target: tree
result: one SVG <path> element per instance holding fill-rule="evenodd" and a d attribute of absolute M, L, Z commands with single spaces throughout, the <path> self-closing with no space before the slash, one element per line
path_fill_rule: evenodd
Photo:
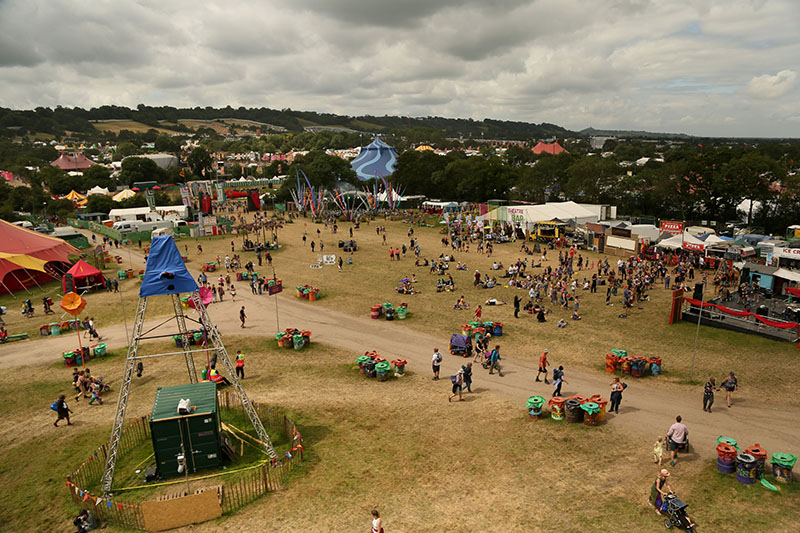
<path fill-rule="evenodd" d="M 94 165 L 83 172 L 83 189 L 86 190 L 96 186 L 104 187 L 108 188 L 112 185 L 111 174 L 109 169 L 101 165 Z"/>
<path fill-rule="evenodd" d="M 155 162 L 150 159 L 141 157 L 130 157 L 125 159 L 122 163 L 119 179 L 120 181 L 130 187 L 136 182 L 153 181 L 160 183 L 164 183 L 167 175 L 165 171 L 158 166 Z"/>
<path fill-rule="evenodd" d="M 403 185 L 409 194 L 419 194 L 431 197 L 437 197 L 442 193 L 431 180 L 434 173 L 444 170 L 452 158 L 440 156 L 430 151 L 422 151 L 408 150 L 399 155 L 392 178 L 393 182 Z"/>
<path fill-rule="evenodd" d="M 118 145 L 114 155 L 116 160 L 121 160 L 127 157 L 140 153 L 140 148 L 136 145 L 131 142 L 123 142 Z"/>
<path fill-rule="evenodd" d="M 575 161 L 567 170 L 568 179 L 564 186 L 564 191 L 568 198 L 589 203 L 605 203 L 613 200 L 617 192 L 615 186 L 618 180 L 619 168 L 613 161 L 596 157 L 585 157 Z"/>
<path fill-rule="evenodd" d="M 730 187 L 729 196 L 736 200 L 740 199 L 749 200 L 749 205 L 747 222 L 752 225 L 754 202 L 765 202 L 773 196 L 772 185 L 783 176 L 782 170 L 774 160 L 768 157 L 752 151 L 748 151 L 741 157 L 732 161 L 724 171 L 725 180 Z"/>
<path fill-rule="evenodd" d="M 159 135 L 155 140 L 155 149 L 160 152 L 169 153 L 176 153 L 180 152 L 181 145 L 180 141 L 172 137 L 165 135 Z"/>
<path fill-rule="evenodd" d="M 107 214 L 112 209 L 116 207 L 117 203 L 113 201 L 111 197 L 104 195 L 92 195 L 88 197 L 87 211 L 91 213 L 100 212 Z"/>
<path fill-rule="evenodd" d="M 190 153 L 187 159 L 187 163 L 193 174 L 198 177 L 204 176 L 208 178 L 212 178 L 212 160 L 210 155 L 204 147 L 199 146 Z"/>

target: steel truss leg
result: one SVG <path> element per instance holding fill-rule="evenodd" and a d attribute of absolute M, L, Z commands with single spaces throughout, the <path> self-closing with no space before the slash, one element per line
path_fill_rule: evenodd
<path fill-rule="evenodd" d="M 186 323 L 179 294 L 173 294 L 172 297 L 175 315 L 181 337 L 184 354 L 190 383 L 198 383 L 197 376 L 192 353 L 190 353 L 189 346 L 189 338 L 187 332 Z"/>
<path fill-rule="evenodd" d="M 257 434 L 259 439 L 263 444 L 266 452 L 270 458 L 275 459 L 276 455 L 270 439 L 262 423 L 249 399 L 236 374 L 234 366 L 225 348 L 215 325 L 211 320 L 203 303 L 202 302 L 198 293 L 193 293 L 191 297 L 200 316 L 201 322 L 205 328 L 207 337 L 214 345 L 214 347 L 218 354 L 218 360 L 222 362 L 237 394 Z"/>
<path fill-rule="evenodd" d="M 111 491 L 115 468 L 119 450 L 119 445 L 122 432 L 125 413 L 129 396 L 139 343 L 142 333 L 144 318 L 147 306 L 147 297 L 140 297 L 138 304 L 131 342 L 128 348 L 125 367 L 119 393 L 114 423 L 109 443 L 105 469 L 101 484 L 104 494 L 108 494 Z"/>

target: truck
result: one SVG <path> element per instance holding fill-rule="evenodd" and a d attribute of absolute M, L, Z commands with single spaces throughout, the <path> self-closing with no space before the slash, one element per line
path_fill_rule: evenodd
<path fill-rule="evenodd" d="M 111 228 L 123 234 L 129 233 L 146 232 L 151 232 L 157 229 L 166 228 L 171 229 L 180 225 L 173 221 L 169 220 L 165 221 L 148 222 L 142 221 L 123 221 L 115 222 Z M 185 221 L 178 221 L 185 223 Z"/>

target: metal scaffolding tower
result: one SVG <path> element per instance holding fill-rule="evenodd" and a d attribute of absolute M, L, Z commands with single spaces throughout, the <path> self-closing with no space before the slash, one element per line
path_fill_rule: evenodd
<path fill-rule="evenodd" d="M 169 335 L 146 336 L 153 329 L 143 332 L 143 326 L 146 313 L 148 297 L 140 297 L 133 327 L 133 333 L 127 354 L 125 367 L 119 393 L 115 417 L 108 448 L 105 469 L 101 483 L 104 494 L 111 494 L 116 463 L 118 459 L 120 440 L 135 367 L 138 359 L 180 354 L 184 355 L 190 383 L 198 382 L 192 353 L 205 351 L 189 349 L 190 339 L 186 326 L 186 322 L 179 295 L 172 294 L 174 317 L 178 327 L 178 334 L 181 338 L 182 352 L 174 352 L 142 356 L 138 354 L 141 341 L 150 338 L 161 338 Z M 211 320 L 198 292 L 193 292 L 189 297 L 199 317 L 198 321 L 206 333 L 206 343 L 212 345 L 217 354 L 217 361 L 222 363 L 229 378 L 266 452 L 271 459 L 275 459 L 276 455 L 270 439 L 236 374 L 234 365 L 225 348 L 215 324 Z"/>

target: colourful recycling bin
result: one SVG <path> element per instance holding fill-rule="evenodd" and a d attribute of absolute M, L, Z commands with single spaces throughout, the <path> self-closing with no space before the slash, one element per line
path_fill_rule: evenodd
<path fill-rule="evenodd" d="M 401 306 L 396 309 L 396 316 L 398 320 L 402 320 L 406 319 L 407 315 L 407 307 L 405 306 Z"/>
<path fill-rule="evenodd" d="M 305 344 L 305 341 L 303 336 L 299 334 L 297 335 L 293 335 L 292 338 L 295 350 L 299 350 L 303 348 Z"/>
<path fill-rule="evenodd" d="M 784 453 L 773 453 L 771 459 L 771 463 L 773 471 L 773 476 L 776 481 L 783 483 L 790 483 L 792 480 L 792 470 L 797 460 L 797 456 L 795 455 Z"/>
<path fill-rule="evenodd" d="M 50 325 L 49 323 L 50 333 L 52 336 L 56 336 L 61 334 L 61 330 L 60 325 L 59 323 L 51 323 Z"/>
<path fill-rule="evenodd" d="M 536 419 L 541 419 L 543 412 L 543 407 L 545 402 L 545 398 L 541 396 L 532 396 L 526 401 L 526 406 L 528 409 L 530 417 Z"/>
<path fill-rule="evenodd" d="M 375 370 L 377 374 L 378 381 L 386 381 L 388 373 L 391 369 L 391 364 L 387 361 L 380 361 L 375 366 Z"/>
<path fill-rule="evenodd" d="M 583 419 L 584 425 L 590 426 L 594 426 L 598 425 L 599 419 L 599 415 L 601 410 L 598 404 L 594 402 L 585 402 L 580 405 L 580 408 L 584 411 L 584 415 Z"/>

